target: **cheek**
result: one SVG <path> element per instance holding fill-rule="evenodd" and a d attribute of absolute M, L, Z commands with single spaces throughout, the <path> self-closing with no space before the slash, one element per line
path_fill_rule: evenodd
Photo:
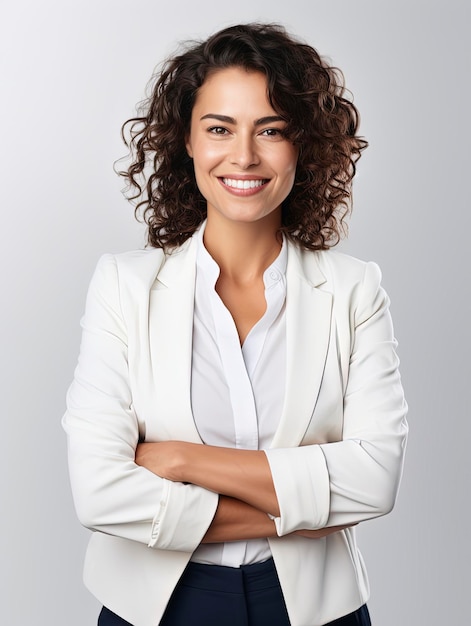
<path fill-rule="evenodd" d="M 299 149 L 296 147 L 292 146 L 290 150 L 289 156 L 288 158 L 290 171 L 294 173 L 295 173 L 297 166 L 299 155 Z"/>
<path fill-rule="evenodd" d="M 293 154 L 288 154 L 286 157 L 280 165 L 281 171 L 284 171 L 286 180 L 290 180 L 292 185 L 296 174 L 297 164 L 297 153 Z"/>
<path fill-rule="evenodd" d="M 199 170 L 202 174 L 209 173 L 211 169 L 218 165 L 222 158 L 223 157 L 222 152 L 220 147 L 212 145 L 208 145 L 203 142 L 199 143 L 193 144 L 192 154 L 195 170 Z"/>
<path fill-rule="evenodd" d="M 296 171 L 298 159 L 299 151 L 293 146 L 285 146 L 285 149 L 278 156 L 276 166 L 279 172 L 283 172 L 287 177 L 294 175 Z"/>
<path fill-rule="evenodd" d="M 281 171 L 285 172 L 284 173 L 283 180 L 283 189 L 285 194 L 288 195 L 291 191 L 294 185 L 296 176 L 298 156 L 298 151 L 293 151 L 288 152 L 283 160 L 280 164 Z"/>

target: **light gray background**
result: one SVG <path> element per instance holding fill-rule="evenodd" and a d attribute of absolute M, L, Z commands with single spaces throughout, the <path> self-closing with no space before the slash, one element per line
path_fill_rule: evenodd
<path fill-rule="evenodd" d="M 112 162 L 125 153 L 118 137 L 121 123 L 133 114 L 154 66 L 183 39 L 205 36 L 230 23 L 253 20 L 280 21 L 342 67 L 362 115 L 362 131 L 372 144 L 360 161 L 349 242 L 342 247 L 356 256 L 377 261 L 383 269 L 384 284 L 390 294 L 410 412 L 411 434 L 402 491 L 395 511 L 386 518 L 365 524 L 358 530 L 373 589 L 370 606 L 375 626 L 466 624 L 470 577 L 469 484 L 469 265 L 466 245 L 469 240 L 469 13 L 467 0 L 459 1 L 240 0 L 236 2 L 131 0 L 25 1 L 1 2 L 1 131 L 1 356 L 2 439 L 0 456 L 1 504 L 1 622 L 13 626 L 84 626 L 96 624 L 98 604 L 81 585 L 81 566 L 88 534 L 76 521 L 68 485 L 64 436 L 60 426 L 66 388 L 71 380 L 79 346 L 79 324 L 88 282 L 98 257 L 105 251 L 115 252 L 142 246 L 145 236 L 120 192 L 122 184 L 112 171 Z"/>

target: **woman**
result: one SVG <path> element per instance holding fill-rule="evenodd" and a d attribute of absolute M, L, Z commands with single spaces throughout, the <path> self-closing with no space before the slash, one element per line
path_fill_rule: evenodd
<path fill-rule="evenodd" d="M 354 525 L 392 510 L 399 484 L 406 433 L 405 408 L 388 306 L 377 266 L 327 249 L 339 240 L 357 159 L 367 143 L 357 136 L 357 109 L 345 98 L 340 76 L 310 47 L 293 39 L 279 26 L 250 24 L 227 28 L 170 60 L 157 79 L 144 116 L 131 120 L 130 141 L 134 159 L 124 176 L 135 189 L 148 226 L 150 249 L 101 258 L 89 289 L 80 356 L 63 423 L 69 438 L 70 475 L 80 522 L 93 530 L 85 566 L 85 583 L 104 605 L 98 624 L 149 626 L 201 625 L 302 626 L 370 624 L 367 608 L 368 582 L 355 541 Z"/>

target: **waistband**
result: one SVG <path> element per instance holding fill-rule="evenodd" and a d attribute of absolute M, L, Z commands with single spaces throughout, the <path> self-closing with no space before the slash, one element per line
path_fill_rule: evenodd
<path fill-rule="evenodd" d="M 230 593 L 242 593 L 260 590 L 280 586 L 273 559 L 273 557 L 264 562 L 241 566 L 237 568 L 215 565 L 210 565 L 190 562 L 182 575 L 179 584 L 193 588 Z"/>

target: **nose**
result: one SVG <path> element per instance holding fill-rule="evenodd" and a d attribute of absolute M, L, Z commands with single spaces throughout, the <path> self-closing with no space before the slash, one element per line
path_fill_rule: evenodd
<path fill-rule="evenodd" d="M 245 170 L 249 168 L 253 165 L 256 165 L 260 163 L 260 159 L 258 153 L 256 143 L 251 133 L 241 133 L 234 137 L 231 148 L 230 160 L 232 165 L 236 165 Z"/>

